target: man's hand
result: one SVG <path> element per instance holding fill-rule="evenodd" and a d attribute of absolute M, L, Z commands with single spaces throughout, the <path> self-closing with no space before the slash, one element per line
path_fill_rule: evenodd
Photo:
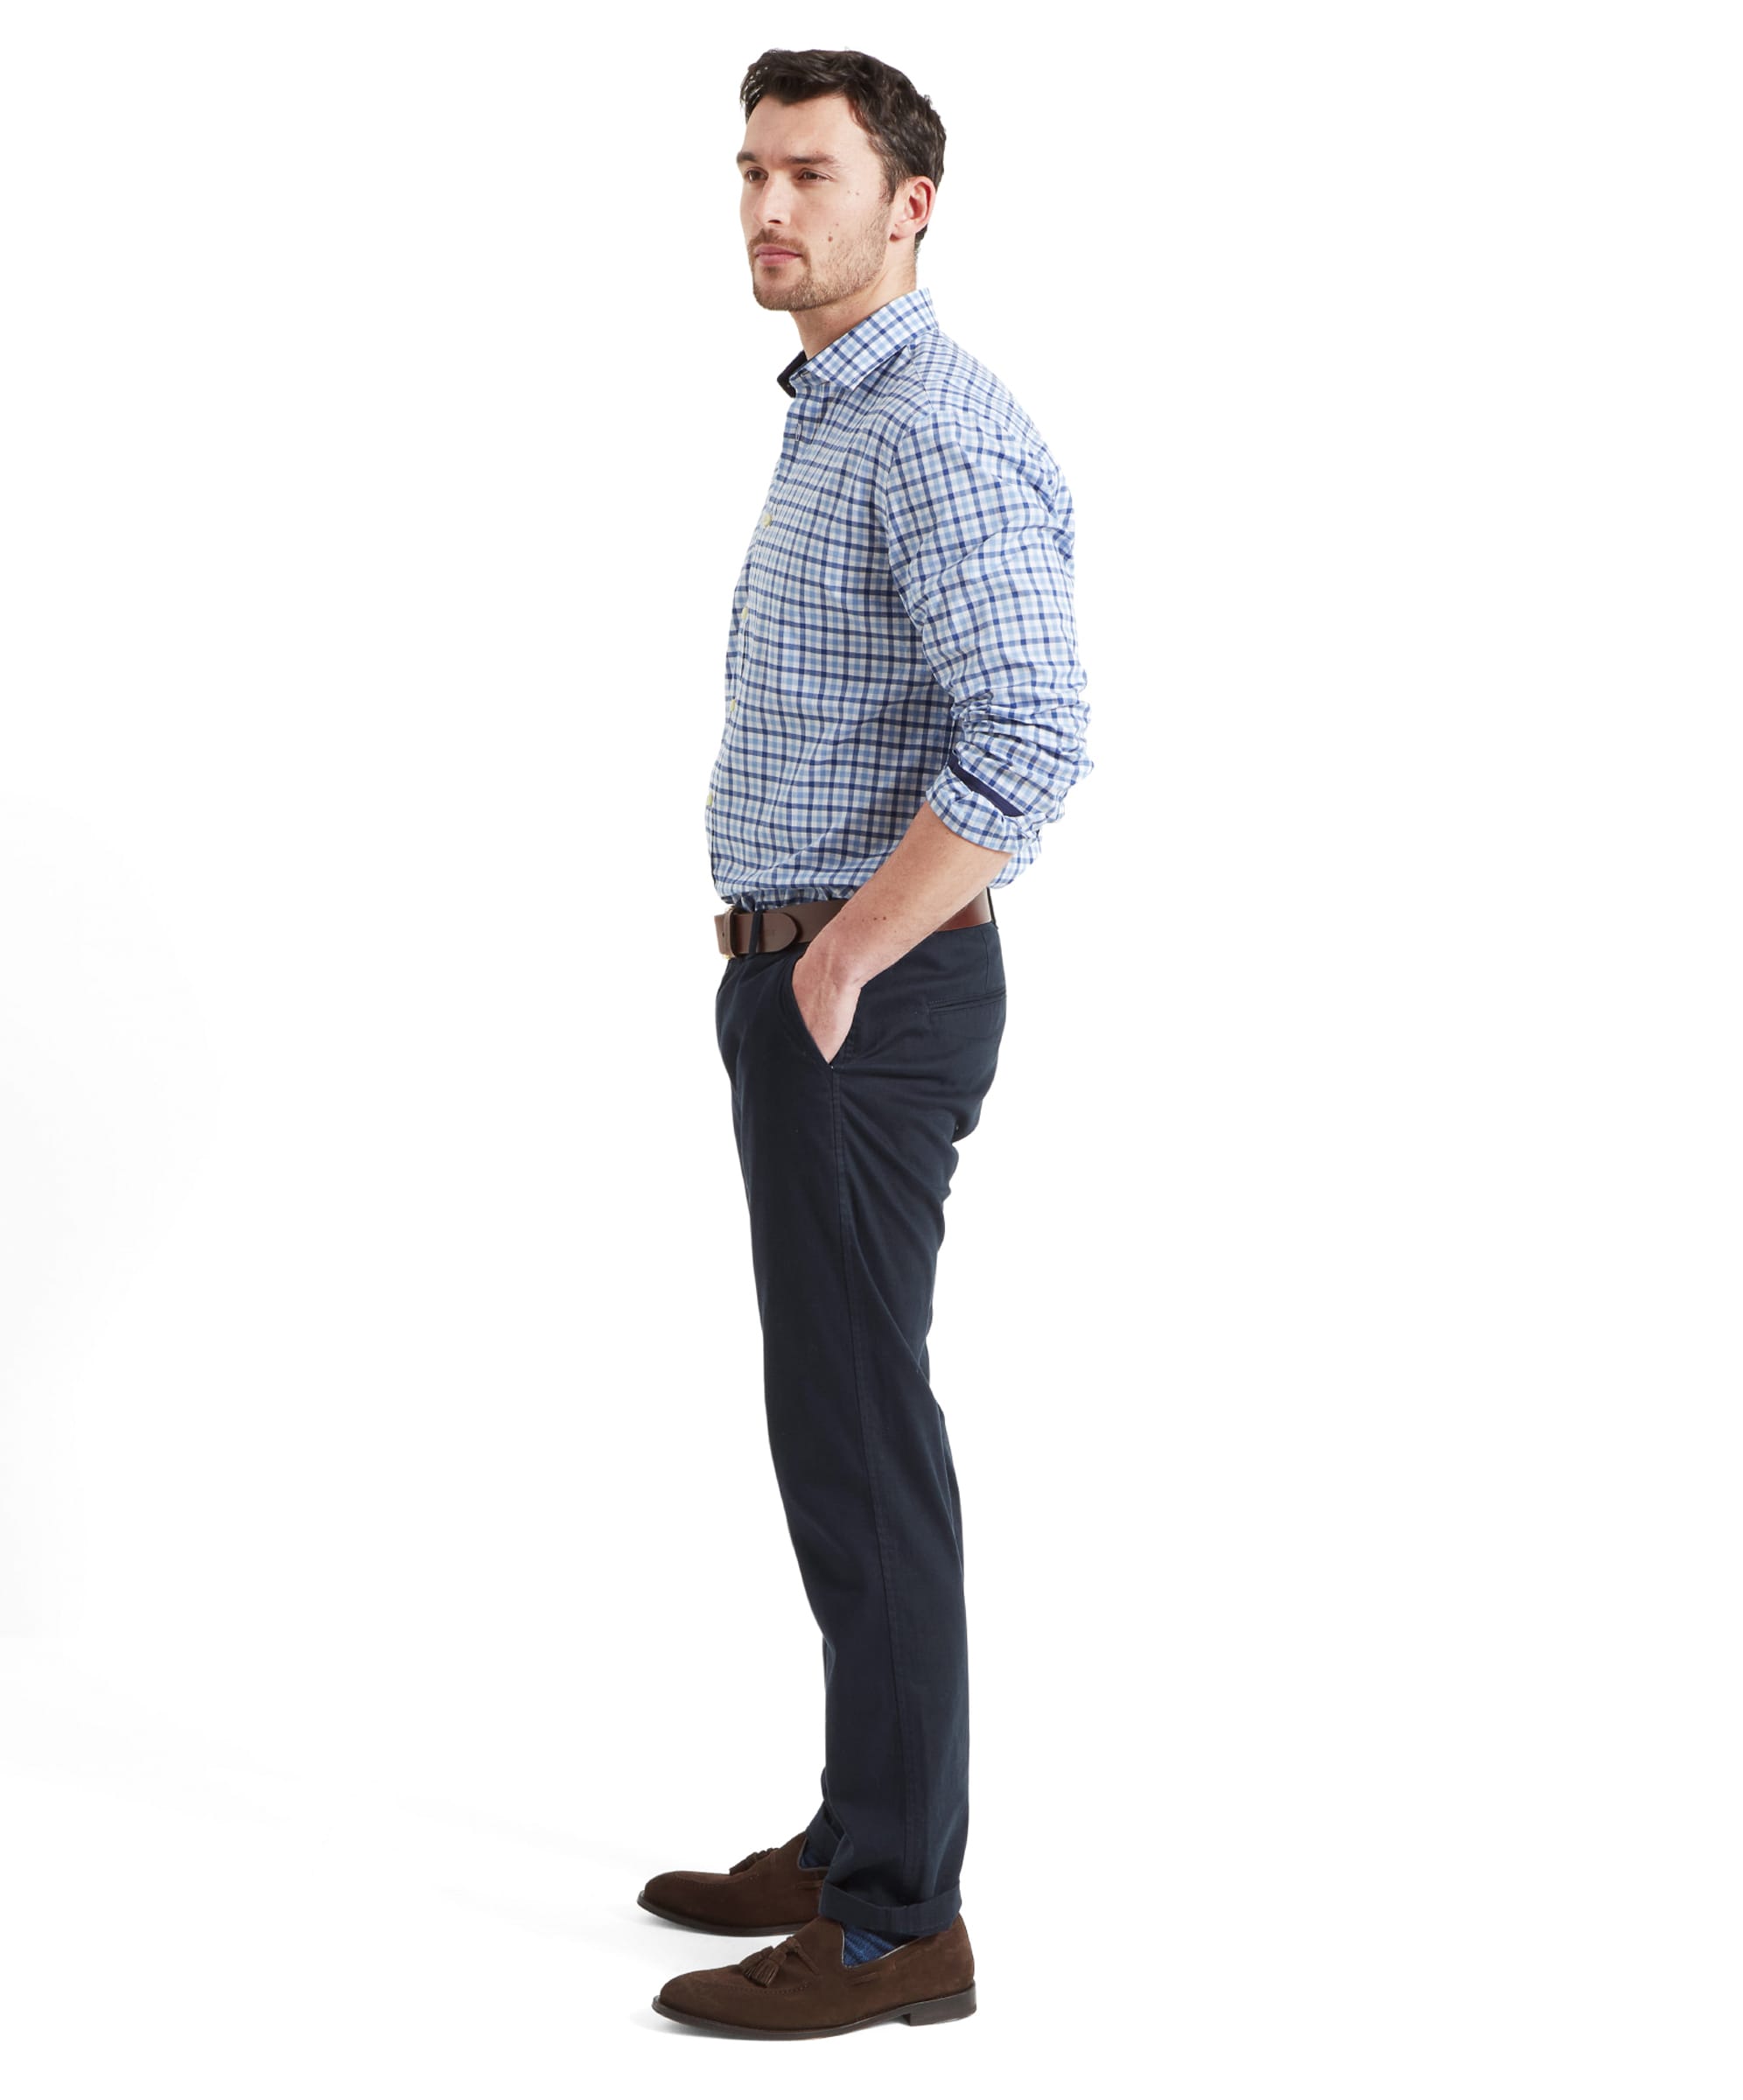
<path fill-rule="evenodd" d="M 830 956 L 820 934 L 794 964 L 791 984 L 800 1014 L 826 1062 L 832 1062 L 851 1027 L 860 992 L 858 982 L 832 974 Z"/>
<path fill-rule="evenodd" d="M 946 826 L 928 804 L 921 804 L 903 837 L 871 877 L 821 928 L 794 964 L 791 984 L 801 1015 L 826 1061 L 832 1063 L 853 1023 L 860 987 L 926 937 L 970 900 L 1012 857 L 1009 851 L 988 849 L 964 839 Z"/>

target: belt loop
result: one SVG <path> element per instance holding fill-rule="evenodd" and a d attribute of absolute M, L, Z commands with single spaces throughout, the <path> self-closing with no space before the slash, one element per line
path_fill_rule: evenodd
<path fill-rule="evenodd" d="M 761 925 L 764 914 L 762 906 L 752 907 L 752 928 L 746 954 L 760 953 L 760 942 Z"/>
<path fill-rule="evenodd" d="M 992 889 L 990 886 L 987 890 L 988 904 L 992 923 L 997 926 L 997 917 Z"/>

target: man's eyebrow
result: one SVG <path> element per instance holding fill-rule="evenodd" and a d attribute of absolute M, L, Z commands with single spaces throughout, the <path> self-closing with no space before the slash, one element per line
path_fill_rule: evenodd
<path fill-rule="evenodd" d="M 837 157 L 819 153 L 794 154 L 780 157 L 787 165 L 821 165 L 838 167 L 842 164 Z M 736 156 L 736 164 L 752 163 L 761 165 L 761 157 L 742 149 Z"/>

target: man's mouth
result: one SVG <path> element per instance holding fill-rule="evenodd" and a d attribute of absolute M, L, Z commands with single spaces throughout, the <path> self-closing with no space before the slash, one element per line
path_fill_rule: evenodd
<path fill-rule="evenodd" d="M 760 262 L 776 262 L 789 259 L 797 259 L 797 251 L 772 248 L 763 248 L 757 250 L 757 258 Z"/>

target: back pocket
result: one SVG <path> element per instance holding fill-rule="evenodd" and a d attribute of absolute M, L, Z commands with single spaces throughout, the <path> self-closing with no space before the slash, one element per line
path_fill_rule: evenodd
<path fill-rule="evenodd" d="M 982 1037 L 998 1034 L 1002 1029 L 1005 1017 L 1006 992 L 1004 987 L 965 999 L 941 1002 L 925 1001 L 926 1009 L 931 1020 L 945 1032 Z"/>

